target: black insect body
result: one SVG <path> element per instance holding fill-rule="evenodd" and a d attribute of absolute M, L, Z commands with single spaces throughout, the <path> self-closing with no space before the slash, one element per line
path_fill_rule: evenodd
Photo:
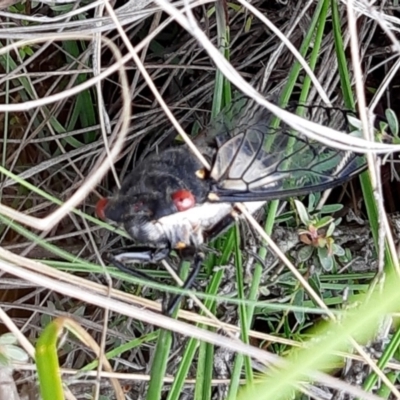
<path fill-rule="evenodd" d="M 158 155 L 152 155 L 130 173 L 124 181 L 118 194 L 115 198 L 108 201 L 104 209 L 104 214 L 107 219 L 123 224 L 126 230 L 138 243 L 153 245 L 160 247 L 178 248 L 184 244 L 188 246 L 199 246 L 201 239 L 195 228 L 196 222 L 189 216 L 176 227 L 169 217 L 178 213 L 184 215 L 184 210 L 192 208 L 204 203 L 210 190 L 210 184 L 195 174 L 202 170 L 202 165 L 194 155 L 185 148 L 181 147 L 168 149 Z"/>
<path fill-rule="evenodd" d="M 246 108 L 246 102 L 237 117 L 225 122 L 218 121 L 209 129 L 214 131 L 214 145 L 203 149 L 212 161 L 211 171 L 205 171 L 202 165 L 186 146 L 169 149 L 149 157 L 135 168 L 125 179 L 116 197 L 99 203 L 98 214 L 123 226 L 137 244 L 148 245 L 148 249 L 121 255 L 116 259 L 118 267 L 127 270 L 119 261 L 125 259 L 155 262 L 168 255 L 171 249 L 192 249 L 195 255 L 205 240 L 221 232 L 233 220 L 234 202 L 243 202 L 252 213 L 263 206 L 265 201 L 324 190 L 342 183 L 365 169 L 366 163 L 363 156 L 334 149 L 294 132 L 282 123 L 279 128 L 272 128 L 270 124 L 271 116 L 263 109 L 258 107 Z M 350 126 L 342 113 L 339 128 L 348 130 Z M 330 112 L 322 110 L 327 119 Z M 198 264 L 194 276 L 199 268 Z"/>

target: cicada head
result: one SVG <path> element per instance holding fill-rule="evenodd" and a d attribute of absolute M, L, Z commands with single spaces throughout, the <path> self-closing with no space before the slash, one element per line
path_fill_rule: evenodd
<path fill-rule="evenodd" d="M 134 196 L 117 196 L 113 198 L 99 200 L 96 207 L 96 214 L 101 218 L 123 226 L 130 236 L 136 241 L 143 244 L 153 244 L 158 246 L 165 245 L 167 240 L 163 231 L 157 223 L 157 218 L 156 213 L 158 200 L 156 195 L 148 194 L 142 194 Z"/>
<path fill-rule="evenodd" d="M 210 186 L 200 163 L 186 148 L 180 147 L 165 150 L 159 154 L 150 156 L 135 168 L 123 181 L 120 189 L 114 198 L 99 201 L 97 208 L 97 214 L 101 217 L 122 225 L 132 238 L 139 244 L 157 246 L 168 246 L 175 248 L 184 245 L 189 246 L 200 242 L 201 230 L 201 213 L 193 210 L 205 202 Z"/>
<path fill-rule="evenodd" d="M 157 245 L 169 241 L 169 236 L 158 222 L 162 218 L 174 214 L 178 214 L 193 207 L 195 203 L 194 195 L 188 190 L 181 189 L 173 192 L 167 196 L 161 192 L 148 193 L 144 193 L 136 195 L 121 195 L 108 199 L 104 198 L 99 200 L 96 206 L 96 213 L 99 218 L 123 225 L 125 229 L 133 239 L 143 244 L 152 244 Z M 179 226 L 179 217 L 177 217 L 176 222 Z"/>

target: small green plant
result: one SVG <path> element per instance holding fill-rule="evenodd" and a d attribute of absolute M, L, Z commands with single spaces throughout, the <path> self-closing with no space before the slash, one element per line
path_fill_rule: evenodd
<path fill-rule="evenodd" d="M 17 340 L 15 336 L 11 333 L 7 333 L 0 336 L 0 367 L 5 367 L 9 366 L 13 361 L 24 362 L 28 362 L 28 354 L 21 348 L 17 344 Z"/>
<path fill-rule="evenodd" d="M 385 111 L 385 115 L 387 120 L 387 124 L 381 122 L 381 131 L 385 130 L 388 126 L 390 130 L 396 140 L 395 142 L 398 143 L 400 142 L 399 135 L 399 125 L 397 117 L 395 113 L 392 109 L 388 109 Z"/>
<path fill-rule="evenodd" d="M 379 128 L 375 129 L 375 139 L 379 142 L 396 144 L 400 144 L 399 129 L 399 124 L 398 119 L 395 113 L 392 109 L 386 109 L 385 114 L 386 120 L 379 121 Z M 362 132 L 363 128 L 362 123 L 359 119 L 353 116 L 349 115 L 347 118 L 349 123 L 354 129 L 351 135 L 362 137 Z"/>
<path fill-rule="evenodd" d="M 318 210 L 316 208 L 317 200 L 317 196 L 311 194 L 308 209 L 299 201 L 295 199 L 295 203 L 298 215 L 305 228 L 299 229 L 300 240 L 307 245 L 299 252 L 300 261 L 305 262 L 316 254 L 324 271 L 331 271 L 335 265 L 335 256 L 345 256 L 345 250 L 335 242 L 333 235 L 335 228 L 341 221 L 341 219 L 334 220 L 331 216 L 323 216 L 323 214 L 332 213 L 340 210 L 343 206 L 338 204 L 325 206 Z"/>
<path fill-rule="evenodd" d="M 379 131 L 378 135 L 379 141 L 387 143 L 400 144 L 399 129 L 399 123 L 397 117 L 395 113 L 392 109 L 386 109 L 385 113 L 386 121 L 380 121 L 379 126 Z M 393 160 L 394 156 L 391 154 L 384 158 L 389 158 L 389 162 L 391 167 L 391 174 L 392 180 L 400 181 L 400 177 L 394 165 L 398 160 Z"/>

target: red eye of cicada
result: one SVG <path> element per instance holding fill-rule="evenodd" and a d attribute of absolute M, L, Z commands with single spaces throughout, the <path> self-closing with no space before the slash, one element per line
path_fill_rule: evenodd
<path fill-rule="evenodd" d="M 191 208 L 195 205 L 195 198 L 193 194 L 189 191 L 184 189 L 182 189 L 175 192 L 171 195 L 171 197 L 176 207 L 180 212 L 183 211 L 187 210 Z"/>
<path fill-rule="evenodd" d="M 143 202 L 139 202 L 135 203 L 132 207 L 133 211 L 136 212 L 140 212 L 138 211 L 142 210 L 143 206 Z"/>
<path fill-rule="evenodd" d="M 97 202 L 96 206 L 95 211 L 96 209 L 96 214 L 100 219 L 104 220 L 106 219 L 104 211 L 108 203 L 108 199 L 106 198 L 102 198 Z"/>

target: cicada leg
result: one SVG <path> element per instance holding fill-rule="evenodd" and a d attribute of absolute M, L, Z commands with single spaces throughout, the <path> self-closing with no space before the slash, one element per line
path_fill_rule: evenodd
<path fill-rule="evenodd" d="M 189 289 L 192 287 L 201 268 L 202 263 L 204 260 L 204 254 L 200 253 L 195 253 L 191 270 L 188 277 L 184 283 L 181 288 L 184 289 Z M 168 301 L 163 300 L 163 306 L 162 310 L 165 315 L 171 316 L 178 304 L 181 300 L 183 296 L 181 293 L 176 295 L 171 295 Z"/>
<path fill-rule="evenodd" d="M 151 249 L 153 248 L 143 249 L 131 252 L 122 253 L 115 256 L 109 254 L 107 257 L 111 264 L 118 268 L 121 271 L 126 273 L 138 277 L 136 278 L 146 279 L 150 281 L 155 281 L 152 277 L 136 268 L 132 268 L 128 267 L 124 264 L 123 260 L 127 260 L 140 263 L 150 263 L 155 264 L 167 257 L 169 251 L 167 249 L 166 253 L 160 253 L 160 249 Z"/>
<path fill-rule="evenodd" d="M 108 256 L 110 263 L 120 270 L 133 276 L 155 282 L 156 280 L 147 274 L 135 268 L 131 268 L 126 265 L 124 261 L 143 263 L 152 263 L 156 264 L 167 257 L 169 253 L 170 249 L 156 249 L 148 247 L 136 247 L 135 251 L 122 253 L 116 256 Z M 200 270 L 204 257 L 203 253 L 195 253 L 193 256 L 193 264 L 189 275 L 182 287 L 184 289 L 190 289 L 194 284 L 196 278 Z M 164 298 L 162 305 L 162 312 L 164 315 L 171 316 L 176 307 L 183 296 L 181 294 L 177 295 L 173 295 L 169 298 Z"/>
<path fill-rule="evenodd" d="M 132 268 L 127 266 L 124 262 L 125 261 L 140 263 L 151 263 L 156 264 L 167 257 L 170 251 L 169 249 L 157 249 L 149 247 L 135 247 L 134 251 L 122 253 L 115 256 L 113 255 L 108 255 L 107 258 L 110 263 L 121 271 L 134 276 L 141 279 L 145 279 L 150 281 L 157 282 L 154 278 L 136 268 Z"/>

